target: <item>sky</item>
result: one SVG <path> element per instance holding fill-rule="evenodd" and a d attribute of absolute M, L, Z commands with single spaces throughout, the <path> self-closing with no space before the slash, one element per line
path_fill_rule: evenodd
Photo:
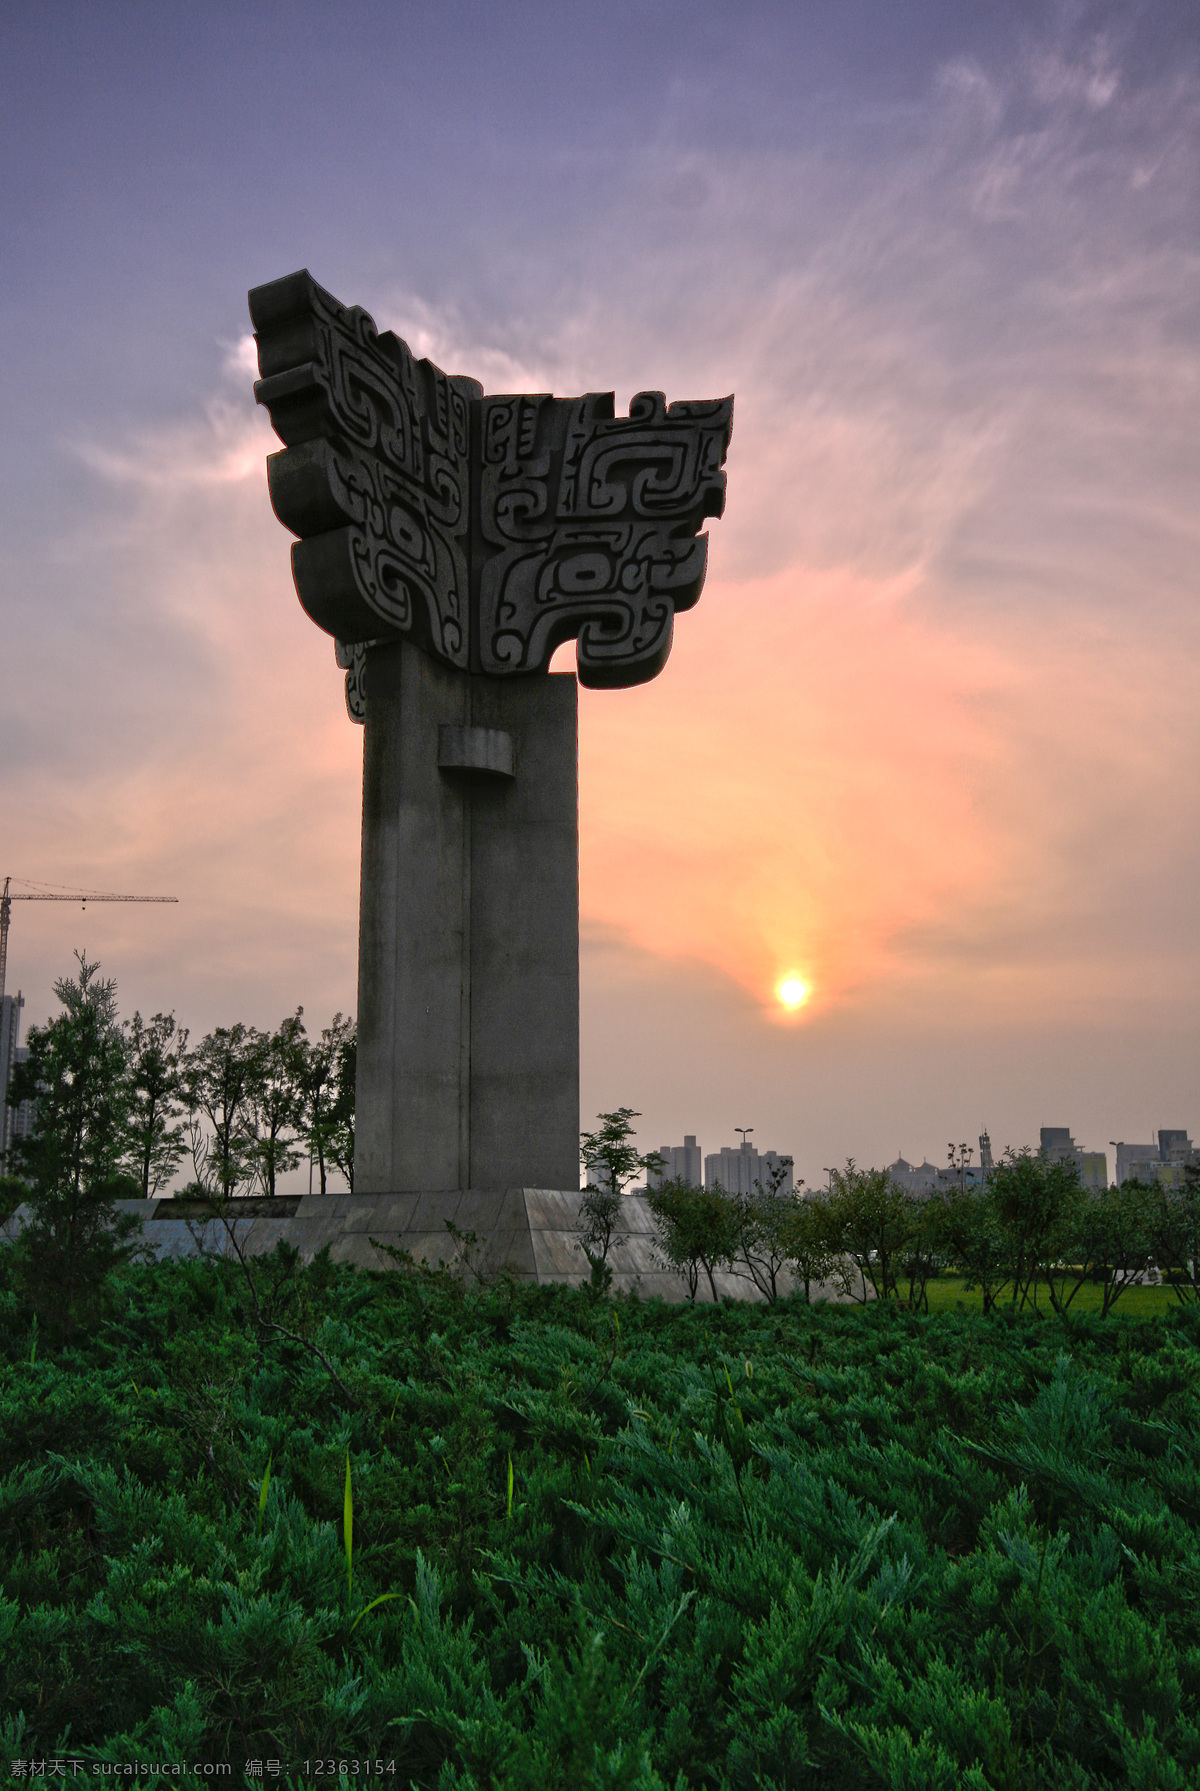
<path fill-rule="evenodd" d="M 311 1030 L 355 1008 L 362 733 L 347 721 L 331 643 L 299 611 L 263 465 L 277 441 L 255 403 L 247 288 L 301 267 L 443 367 L 499 391 L 665 390 L 668 399 L 736 396 L 725 516 L 711 524 L 708 580 L 660 678 L 634 691 L 580 693 L 582 1115 L 634 1107 L 643 1149 L 696 1134 L 707 1152 L 747 1125 L 813 1185 L 841 1161 L 944 1160 L 948 1142 L 1036 1143 L 1040 1125 L 1067 1125 L 1088 1149 L 1200 1122 L 1200 616 L 1199 609 L 1200 17 L 1174 0 L 1099 5 L 873 0 L 382 4 L 40 3 L 6 6 L 0 25 L 0 356 L 0 874 L 33 885 L 178 895 L 178 907 L 16 905 L 7 972 L 34 1022 L 55 1010 L 52 986 L 82 947 L 116 978 L 123 1012 L 173 1009 L 194 1035 L 237 1019 L 268 1027 L 302 1003 Z M 792 1012 L 777 997 L 785 977 L 809 990 Z"/>

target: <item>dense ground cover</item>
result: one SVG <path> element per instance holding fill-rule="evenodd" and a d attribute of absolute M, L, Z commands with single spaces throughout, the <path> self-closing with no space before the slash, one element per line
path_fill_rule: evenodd
<path fill-rule="evenodd" d="M 238 1780 L 262 1760 L 299 1783 L 318 1759 L 396 1762 L 387 1782 L 425 1787 L 1186 1786 L 1200 1774 L 1200 1311 L 1099 1321 L 779 1304 L 667 1308 L 561 1288 L 464 1290 L 443 1278 L 276 1265 L 255 1309 L 236 1265 L 166 1264 L 118 1270 L 107 1315 L 57 1356 L 39 1348 L 0 1252 L 0 1736 L 11 1759 L 231 1761 Z M 351 1579 L 347 1559 L 347 1460 L 352 1484 Z"/>

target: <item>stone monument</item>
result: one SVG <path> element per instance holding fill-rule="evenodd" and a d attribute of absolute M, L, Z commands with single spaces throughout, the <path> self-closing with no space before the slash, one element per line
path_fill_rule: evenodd
<path fill-rule="evenodd" d="M 474 379 L 446 375 L 357 308 L 344 307 L 303 271 L 250 291 L 261 373 L 255 389 L 285 447 L 267 460 L 272 507 L 293 535 L 292 570 L 302 608 L 335 640 L 352 720 L 365 723 L 355 1195 L 472 1195 L 484 1231 L 508 1189 L 578 1190 L 577 677 L 547 670 L 556 647 L 575 637 L 579 681 L 590 687 L 627 687 L 653 678 L 668 659 L 675 613 L 695 604 L 704 581 L 707 541 L 698 529 L 723 509 L 733 399 L 666 404 L 661 393 L 639 393 L 626 417 L 615 417 L 613 396 L 486 395 Z"/>

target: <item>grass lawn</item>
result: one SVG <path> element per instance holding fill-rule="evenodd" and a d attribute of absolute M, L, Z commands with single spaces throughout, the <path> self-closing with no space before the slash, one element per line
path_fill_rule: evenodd
<path fill-rule="evenodd" d="M 1173 1288 L 1165 1286 L 1134 1286 L 1121 1293 L 1114 1312 L 1130 1319 L 1157 1318 L 1178 1307 L 1180 1302 Z M 959 1311 L 982 1312 L 983 1300 L 979 1287 L 967 1291 L 962 1276 L 946 1273 L 928 1282 L 928 1302 L 931 1313 Z M 1098 1284 L 1086 1283 L 1075 1296 L 1069 1309 L 1072 1315 L 1089 1314 L 1099 1316 L 1102 1303 L 1102 1290 Z M 1053 1314 L 1047 1289 L 1043 1285 L 1038 1288 L 1038 1310 L 1049 1317 Z M 1001 1303 L 1007 1307 L 1012 1299 L 1008 1294 Z"/>

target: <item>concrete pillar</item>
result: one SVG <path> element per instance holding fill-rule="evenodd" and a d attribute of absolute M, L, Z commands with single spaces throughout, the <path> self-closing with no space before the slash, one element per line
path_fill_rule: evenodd
<path fill-rule="evenodd" d="M 362 1192 L 502 1191 L 506 1187 L 575 1188 L 578 1184 L 578 965 L 577 686 L 573 673 L 494 678 L 462 673 L 403 642 L 370 650 L 367 657 L 359 975 L 359 1022 L 355 1188 Z"/>

